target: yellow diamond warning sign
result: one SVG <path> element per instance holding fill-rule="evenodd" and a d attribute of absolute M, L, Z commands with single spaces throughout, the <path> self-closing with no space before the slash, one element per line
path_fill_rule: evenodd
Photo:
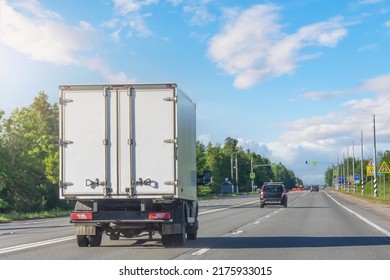
<path fill-rule="evenodd" d="M 380 167 L 378 171 L 378 173 L 386 174 L 390 174 L 390 170 L 388 166 L 384 160 Z"/>
<path fill-rule="evenodd" d="M 374 176 L 374 171 L 375 173 L 374 168 L 374 167 L 370 165 L 371 166 L 367 166 L 366 170 L 367 168 L 367 176 Z"/>

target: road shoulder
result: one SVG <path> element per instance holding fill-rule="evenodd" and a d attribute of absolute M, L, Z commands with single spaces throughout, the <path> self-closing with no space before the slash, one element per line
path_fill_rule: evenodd
<path fill-rule="evenodd" d="M 357 197 L 351 194 L 348 194 L 336 191 L 331 191 L 331 193 L 338 197 L 340 199 L 359 206 L 359 207 L 376 214 L 377 215 L 387 220 L 390 220 L 390 205 L 384 204 L 379 204 L 372 202 L 367 201 L 362 198 Z"/>

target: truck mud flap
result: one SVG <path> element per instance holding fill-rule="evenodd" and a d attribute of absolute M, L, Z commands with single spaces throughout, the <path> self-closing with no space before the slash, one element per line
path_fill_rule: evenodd
<path fill-rule="evenodd" d="M 183 224 L 163 224 L 162 227 L 162 233 L 163 235 L 172 234 L 178 234 L 183 233 L 185 229 Z"/>
<path fill-rule="evenodd" d="M 96 235 L 96 227 L 92 225 L 75 225 L 75 229 L 76 235 Z"/>

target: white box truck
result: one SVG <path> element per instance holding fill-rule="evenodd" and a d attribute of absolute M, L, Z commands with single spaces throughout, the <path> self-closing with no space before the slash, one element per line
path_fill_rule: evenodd
<path fill-rule="evenodd" d="M 147 233 L 151 240 L 156 232 L 160 234 L 163 246 L 182 246 L 186 239 L 192 240 L 197 238 L 198 224 L 196 157 L 196 104 L 178 88 L 176 83 L 153 84 L 59 85 L 60 121 L 60 199 L 76 200 L 74 212 L 70 214 L 70 222 L 74 223 L 78 247 L 101 246 L 102 234 L 107 234 L 113 241 L 121 237 L 130 238 Z"/>

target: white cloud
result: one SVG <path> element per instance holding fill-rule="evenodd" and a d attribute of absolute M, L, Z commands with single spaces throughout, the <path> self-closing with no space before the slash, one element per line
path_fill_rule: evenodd
<path fill-rule="evenodd" d="M 209 56 L 217 65 L 230 75 L 234 76 L 234 85 L 238 88 L 247 88 L 270 78 L 293 73 L 297 66 L 297 62 L 304 59 L 311 59 L 319 56 L 300 55 L 299 51 L 308 46 L 313 46 L 334 47 L 347 33 L 341 18 L 336 18 L 302 27 L 296 33 L 288 35 L 282 32 L 282 26 L 278 23 L 280 16 L 280 7 L 272 4 L 267 4 L 263 5 L 256 5 L 246 10 L 242 11 L 231 9 L 226 10 L 225 14 L 227 21 L 220 33 L 211 38 L 208 51 Z"/>
<path fill-rule="evenodd" d="M 86 22 L 80 22 L 78 26 L 69 26 L 64 23 L 59 15 L 53 12 L 44 9 L 35 1 L 25 1 L 19 2 L 14 6 L 9 5 L 7 1 L 3 0 L 1 4 L 2 15 L 0 20 L 2 25 L 1 36 L 1 42 L 34 60 L 63 65 L 76 64 L 80 64 L 77 55 L 81 52 L 86 51 L 92 48 L 96 37 L 96 32 L 92 26 Z"/>
<path fill-rule="evenodd" d="M 331 113 L 295 120 L 285 124 L 288 130 L 272 142 L 264 143 L 243 139 L 239 140 L 240 145 L 258 153 L 276 162 L 280 161 L 289 168 L 294 169 L 295 175 L 308 182 L 322 183 L 323 175 L 326 169 L 331 165 L 342 159 L 343 153 L 346 155 L 348 148 L 352 157 L 353 143 L 355 147 L 355 156 L 360 158 L 360 139 L 362 131 L 364 135 L 364 158 L 371 157 L 373 146 L 373 116 L 376 115 L 376 131 L 378 151 L 390 149 L 389 143 L 390 139 L 390 74 L 386 74 L 363 81 L 361 85 L 352 89 L 333 91 L 333 95 L 355 93 L 372 93 L 372 98 L 352 99 L 342 103 L 340 108 Z M 318 162 L 318 167 L 309 166 L 304 164 L 305 160 Z M 330 94 L 321 92 L 317 94 L 322 98 Z"/>
<path fill-rule="evenodd" d="M 191 3 L 184 5 L 183 9 L 185 13 L 189 13 L 192 14 L 191 20 L 190 21 L 190 25 L 203 26 L 207 25 L 207 24 L 216 20 L 216 16 L 210 13 L 206 6 L 207 2 L 202 1 L 198 2 L 199 1 L 189 2 Z"/>
<path fill-rule="evenodd" d="M 130 13 L 136 12 L 143 8 L 143 7 L 155 4 L 159 3 L 158 2 L 158 0 L 113 0 L 114 4 L 114 8 L 117 13 L 123 16 Z"/>
<path fill-rule="evenodd" d="M 81 20 L 77 26 L 68 25 L 64 22 L 61 16 L 54 12 L 43 8 L 37 1 L 21 1 L 9 3 L 5 0 L 0 1 L 1 8 L 1 35 L 0 42 L 10 47 L 20 53 L 35 61 L 45 62 L 57 65 L 74 65 L 85 66 L 92 70 L 97 71 L 108 81 L 126 81 L 130 80 L 125 73 L 113 73 L 106 64 L 89 53 L 96 50 L 98 35 L 97 30 L 87 22 Z"/>
<path fill-rule="evenodd" d="M 212 142 L 212 138 L 210 134 L 201 134 L 203 135 L 199 135 L 197 138 L 197 141 L 199 141 L 205 145 L 206 145 L 211 142 Z"/>
<path fill-rule="evenodd" d="M 379 48 L 377 44 L 367 44 L 369 45 L 365 45 L 359 48 L 358 51 L 359 52 L 366 52 L 375 50 L 379 50 L 377 49 Z"/>
<path fill-rule="evenodd" d="M 381 94 L 385 94 L 390 95 L 390 73 L 388 74 L 383 75 L 364 81 L 363 85 L 360 88 L 360 90 L 365 91 L 373 92 Z"/>
<path fill-rule="evenodd" d="M 88 68 L 92 70 L 97 71 L 106 79 L 108 83 L 134 83 L 136 79 L 132 78 L 129 78 L 126 73 L 122 72 L 115 73 L 110 70 L 102 60 L 103 59 L 97 58 L 88 58 L 86 59 L 85 59 L 84 63 Z"/>
<path fill-rule="evenodd" d="M 381 3 L 384 1 L 382 0 L 360 0 L 356 3 L 359 5 L 368 5 Z"/>
<path fill-rule="evenodd" d="M 335 98 L 337 97 L 355 94 L 369 93 L 380 94 L 390 94 L 390 74 L 384 74 L 365 81 L 359 86 L 355 88 L 342 90 L 326 91 L 310 91 L 305 93 L 301 95 L 301 98 L 313 101 L 319 101 L 331 98 Z"/>
<path fill-rule="evenodd" d="M 121 33 L 128 37 L 135 35 L 141 37 L 150 37 L 153 33 L 147 25 L 145 18 L 149 17 L 152 15 L 149 13 L 142 14 L 141 11 L 145 7 L 156 4 L 160 1 L 157 0 L 113 0 L 114 8 L 114 15 L 115 17 L 103 23 L 102 26 L 114 30 L 110 35 L 110 37 L 114 42 L 118 43 L 122 41 Z"/>

